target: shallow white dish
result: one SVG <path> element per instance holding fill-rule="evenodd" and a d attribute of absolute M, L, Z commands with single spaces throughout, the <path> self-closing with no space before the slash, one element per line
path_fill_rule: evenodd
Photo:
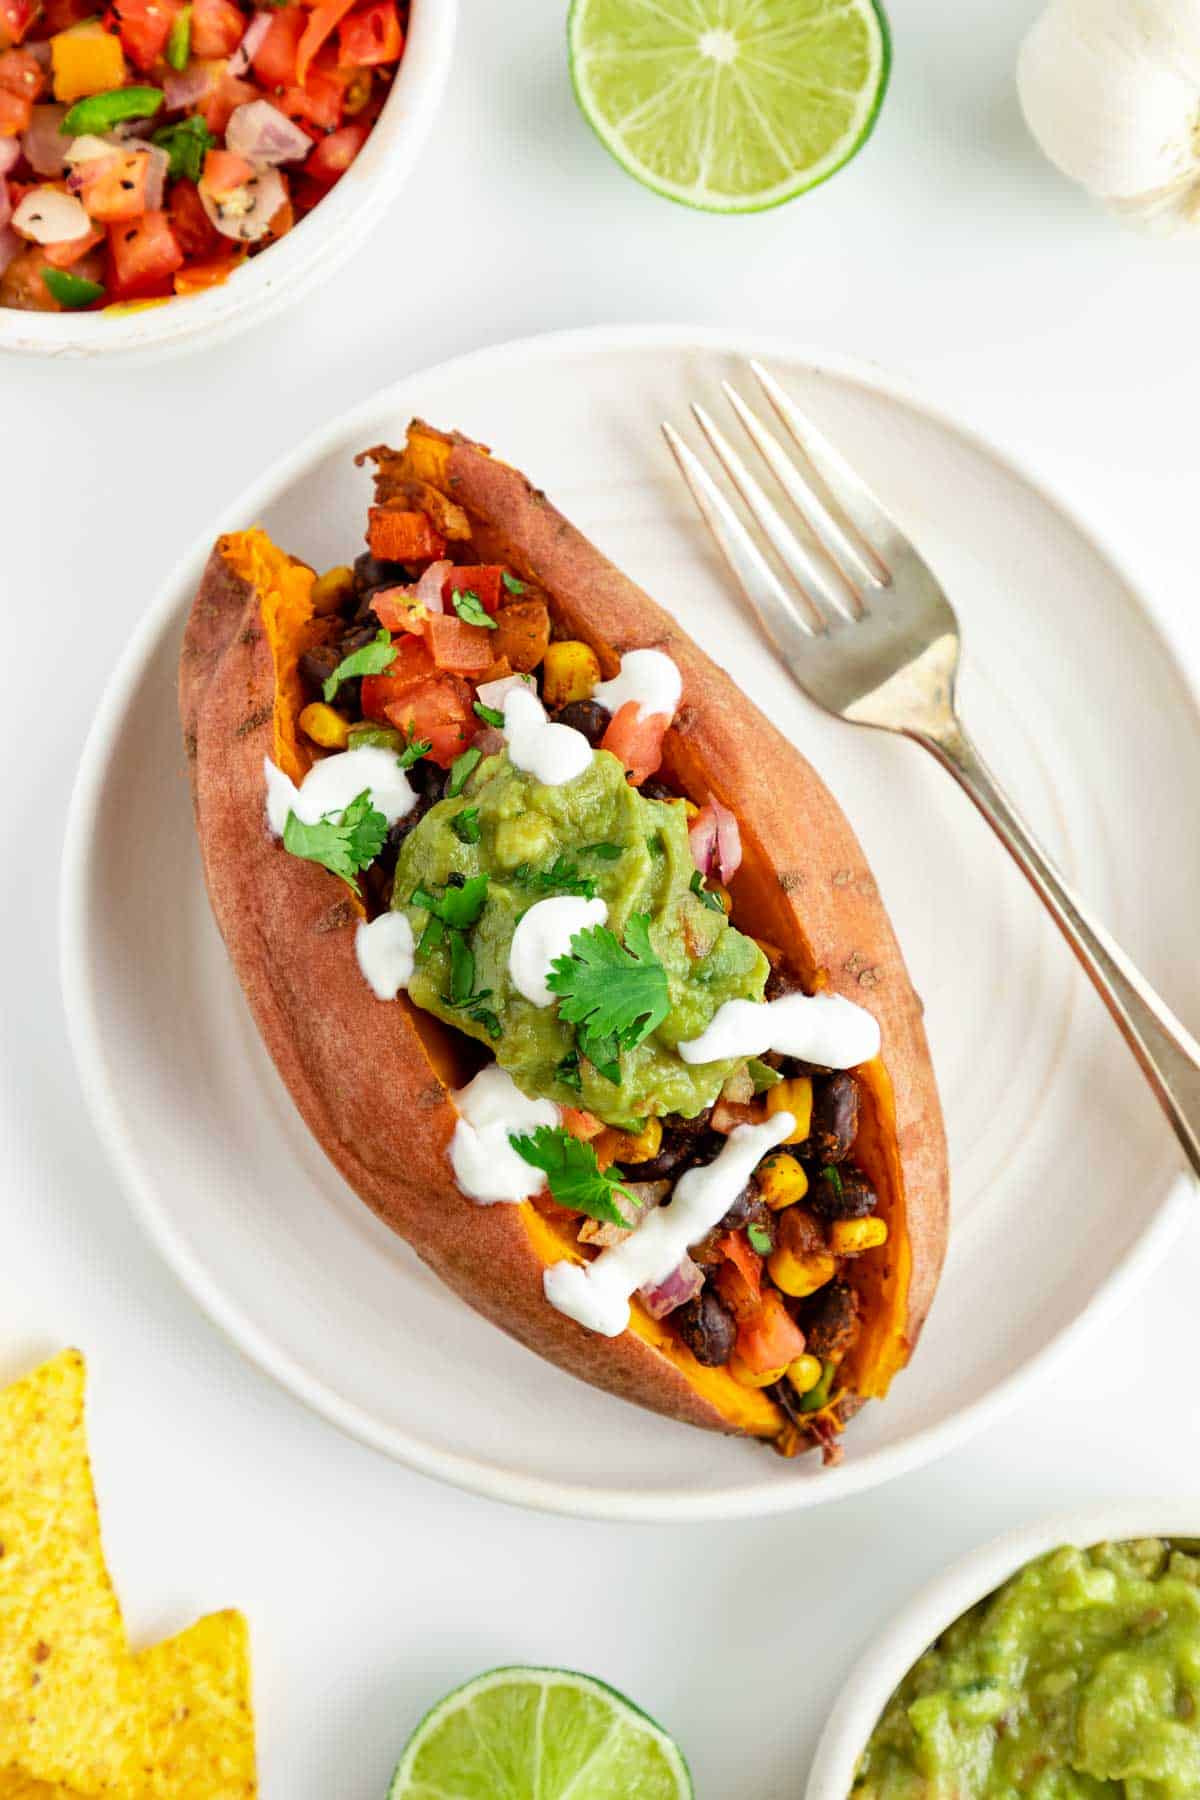
<path fill-rule="evenodd" d="M 456 25 L 457 0 L 415 0 L 403 56 L 384 108 L 361 153 L 333 189 L 294 230 L 261 255 L 251 258 L 222 286 L 116 317 L 104 312 L 31 313 L 0 306 L 0 351 L 68 358 L 158 353 L 218 343 L 301 299 L 318 281 L 341 265 L 361 243 L 403 184 L 432 126 L 448 79 Z"/>
<path fill-rule="evenodd" d="M 1001 1412 L 1084 1323 L 1107 1317 L 1170 1244 L 1189 1209 L 1171 1138 L 1120 1040 L 1031 895 L 955 786 L 910 745 L 829 721 L 799 695 L 728 592 L 656 430 L 663 416 L 684 425 L 692 396 L 720 405 L 718 382 L 748 353 L 765 357 L 872 479 L 942 574 L 965 624 L 965 715 L 1037 830 L 1186 1020 L 1200 1016 L 1192 901 L 1200 880 L 1191 798 L 1200 787 L 1200 727 L 1194 698 L 1120 571 L 1052 498 L 992 449 L 873 368 L 766 339 L 653 327 L 573 334 L 491 349 L 406 380 L 297 449 L 229 508 L 166 581 L 107 691 L 84 756 L 66 837 L 62 941 L 65 1000 L 85 1090 L 100 1131 L 153 1239 L 202 1307 L 262 1366 L 340 1427 L 419 1469 L 499 1499 L 611 1519 L 708 1518 L 776 1512 L 862 1490 L 942 1453 Z M 207 908 L 192 831 L 174 704 L 175 659 L 184 612 L 214 534 L 258 520 L 319 566 L 347 559 L 361 539 L 369 485 L 351 453 L 403 429 L 413 411 L 481 438 L 546 486 L 563 509 L 677 614 L 817 763 L 862 836 L 923 996 L 954 1152 L 955 1227 L 945 1277 L 914 1367 L 847 1432 L 845 1463 L 833 1471 L 658 1420 L 580 1385 L 510 1342 L 456 1301 L 355 1199 L 308 1136 L 259 1044 Z"/>
<path fill-rule="evenodd" d="M 943 1631 L 1030 1561 L 1063 1544 L 1085 1548 L 1100 1542 L 1150 1537 L 1183 1539 L 1200 1537 L 1200 1494 L 1187 1499 L 1129 1501 L 1090 1511 L 1059 1514 L 1012 1531 L 976 1550 L 919 1591 L 849 1672 L 820 1738 L 805 1792 L 805 1800 L 848 1800 L 858 1760 L 888 1699 L 913 1664 Z"/>

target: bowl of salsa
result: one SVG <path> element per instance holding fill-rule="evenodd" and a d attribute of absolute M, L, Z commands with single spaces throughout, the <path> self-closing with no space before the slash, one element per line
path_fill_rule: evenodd
<path fill-rule="evenodd" d="M 457 0 L 13 0 L 0 0 L 0 348 L 64 355 L 167 348 L 221 338 L 290 302 L 350 255 L 400 186 L 433 121 L 448 74 Z"/>
<path fill-rule="evenodd" d="M 1059 1517 L 1018 1531 L 982 1548 L 920 1593 L 854 1668 L 821 1736 L 805 1800 L 1005 1800 L 1016 1794 L 1051 1800 L 1182 1800 L 1200 1793 L 1200 1505 L 1197 1501 L 1130 1503 L 1090 1514 Z"/>

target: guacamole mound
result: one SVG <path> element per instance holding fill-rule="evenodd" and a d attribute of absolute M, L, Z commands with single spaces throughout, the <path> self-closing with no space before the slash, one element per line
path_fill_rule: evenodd
<path fill-rule="evenodd" d="M 1035 1561 L 954 1624 L 914 1666 L 889 1702 L 861 1759 L 853 1790 L 856 1800 L 1087 1800 L 1185 1800 L 1200 1795 L 1200 1560 L 1195 1547 L 1142 1539 L 1083 1550 L 1063 1547 Z"/>
<path fill-rule="evenodd" d="M 436 803 L 401 844 L 392 905 L 406 912 L 419 945 L 430 914 L 410 901 L 417 888 L 440 895 L 452 877 L 490 876 L 483 910 L 466 937 L 475 960 L 474 992 L 491 991 L 475 1010 L 450 1003 L 451 954 L 446 942 L 419 957 L 408 989 L 413 1002 L 488 1045 L 525 1094 L 588 1109 L 608 1124 L 628 1127 L 652 1114 L 695 1115 L 713 1102 L 738 1061 L 689 1066 L 675 1053 L 679 1041 L 699 1035 L 725 1000 L 762 998 L 769 965 L 761 949 L 691 889 L 695 875 L 684 802 L 648 800 L 629 784 L 619 759 L 599 750 L 584 773 L 562 786 L 547 787 L 512 766 L 506 753 L 484 759 L 459 795 Z M 619 1084 L 607 1079 L 583 1057 L 575 1065 L 576 1029 L 558 1017 L 559 1006 L 537 1007 L 515 990 L 508 973 L 509 946 L 519 918 L 534 902 L 573 890 L 571 876 L 588 881 L 608 906 L 608 928 L 621 940 L 631 914 L 649 915 L 649 944 L 666 969 L 671 1009 L 661 1025 L 638 1047 L 621 1052 Z"/>

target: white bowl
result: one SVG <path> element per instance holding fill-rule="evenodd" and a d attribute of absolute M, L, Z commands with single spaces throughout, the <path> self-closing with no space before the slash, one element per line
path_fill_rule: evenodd
<path fill-rule="evenodd" d="M 1085 1547 L 1099 1542 L 1142 1538 L 1200 1538 L 1200 1494 L 1192 1498 L 1134 1500 L 1091 1511 L 1059 1514 L 1012 1531 L 978 1549 L 921 1590 L 851 1670 L 820 1739 L 805 1792 L 806 1800 L 849 1800 L 857 1762 L 892 1692 L 919 1657 L 953 1622 L 1033 1559 L 1063 1544 Z"/>
<path fill-rule="evenodd" d="M 433 123 L 448 77 L 457 16 L 457 0 L 414 0 L 407 43 L 389 97 L 361 153 L 328 195 L 280 242 L 247 262 L 222 286 L 114 318 L 106 312 L 33 313 L 0 306 L 0 351 L 63 357 L 108 357 L 121 353 L 162 353 L 218 342 L 295 302 L 351 255 L 404 183 Z"/>

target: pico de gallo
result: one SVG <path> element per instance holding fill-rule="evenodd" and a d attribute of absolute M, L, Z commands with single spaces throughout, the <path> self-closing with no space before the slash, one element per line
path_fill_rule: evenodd
<path fill-rule="evenodd" d="M 408 0 L 307 0 L 255 6 L 244 0 L 112 0 L 102 12 L 92 0 L 0 0 L 0 305 L 31 311 L 89 310 L 197 293 L 221 284 L 245 261 L 276 242 L 320 202 L 359 154 L 384 104 L 406 42 Z"/>

